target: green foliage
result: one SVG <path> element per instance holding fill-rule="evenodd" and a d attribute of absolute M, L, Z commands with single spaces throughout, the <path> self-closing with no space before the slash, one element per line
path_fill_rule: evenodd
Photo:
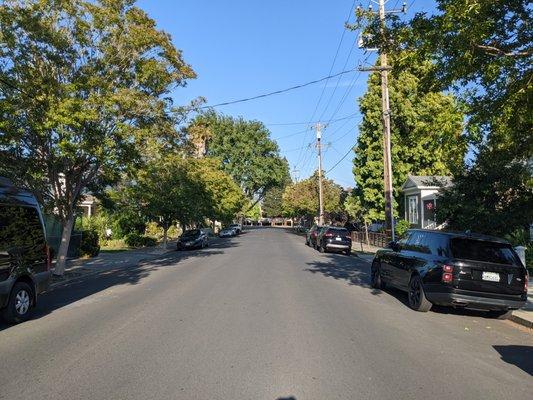
<path fill-rule="evenodd" d="M 258 221 L 262 218 L 261 211 L 261 206 L 257 202 L 256 204 L 252 206 L 248 203 L 245 207 L 245 214 L 244 212 L 245 217 L 250 219 L 254 221 Z"/>
<path fill-rule="evenodd" d="M 283 211 L 286 216 L 296 217 L 303 216 L 310 216 L 317 215 L 319 210 L 318 179 L 318 173 L 316 172 L 309 178 L 287 186 L 283 194 L 282 199 Z M 327 179 L 323 179 L 323 189 L 324 213 L 336 213 L 342 210 L 341 196 L 343 192 L 342 188 L 331 180 Z"/>
<path fill-rule="evenodd" d="M 398 205 L 401 194 L 400 190 L 408 175 L 449 175 L 461 170 L 466 149 L 466 141 L 462 134 L 462 126 L 463 116 L 459 106 L 453 96 L 432 91 L 423 85 L 422 78 L 429 68 L 427 63 L 411 71 L 404 70 L 397 75 L 391 74 L 389 79 L 391 118 L 391 150 L 395 211 L 398 215 Z M 367 221 L 384 220 L 383 157 L 381 86 L 379 75 L 373 74 L 370 78 L 367 92 L 360 100 L 360 108 L 363 118 L 359 131 L 358 141 L 355 148 L 354 173 L 357 187 L 354 195 L 360 198 L 359 209 L 363 210 Z"/>
<path fill-rule="evenodd" d="M 267 191 L 262 203 L 262 209 L 266 216 L 271 217 L 277 217 L 282 216 L 283 212 L 283 194 L 286 187 L 273 187 Z"/>
<path fill-rule="evenodd" d="M 128 212 L 125 209 L 124 212 L 118 213 L 113 215 L 112 222 L 112 234 L 114 238 L 121 238 L 131 233 L 143 234 L 146 227 L 146 223 L 144 219 L 138 214 Z"/>
<path fill-rule="evenodd" d="M 437 210 L 440 220 L 447 220 L 450 229 L 464 230 L 501 236 L 509 234 L 527 224 L 533 220 L 533 202 L 532 179 L 533 173 L 531 165 L 506 159 L 500 154 L 488 153 L 481 153 L 478 158 L 476 163 L 468 168 L 465 173 L 455 177 L 453 186 L 445 190 L 438 202 L 439 206 Z"/>
<path fill-rule="evenodd" d="M 169 95 L 170 91 L 195 75 L 174 46 L 169 35 L 157 29 L 154 21 L 130 0 L 79 0 L 59 1 L 53 0 L 31 1 L 5 0 L 0 6 L 0 169 L 18 183 L 33 189 L 48 208 L 55 211 L 63 222 L 64 230 L 55 273 L 62 273 L 76 206 L 85 188 L 98 189 L 117 179 L 119 174 L 142 161 L 148 150 L 161 147 L 174 147 L 181 137 L 174 127 L 178 111 L 173 105 Z"/>
<path fill-rule="evenodd" d="M 82 231 L 82 238 L 79 249 L 80 251 L 80 256 L 84 257 L 94 257 L 98 255 L 100 251 L 99 238 L 98 233 L 94 230 L 87 229 Z"/>
<path fill-rule="evenodd" d="M 410 223 L 404 219 L 400 219 L 395 222 L 395 233 L 398 238 L 403 238 L 407 232 L 407 231 L 410 227 Z"/>
<path fill-rule="evenodd" d="M 156 245 L 158 240 L 154 238 L 149 236 L 144 236 L 137 233 L 129 233 L 129 234 L 125 236 L 124 240 L 127 245 L 131 247 L 151 247 Z"/>
<path fill-rule="evenodd" d="M 277 144 L 270 137 L 270 132 L 260 121 L 248 121 L 241 118 L 234 118 L 229 116 L 219 115 L 212 112 L 198 116 L 187 129 L 187 133 L 190 139 L 197 144 L 199 136 L 206 147 L 207 156 L 221 159 L 223 170 L 231 176 L 248 198 L 261 197 L 272 187 L 278 186 L 287 180 L 289 175 L 287 161 L 280 156 Z"/>

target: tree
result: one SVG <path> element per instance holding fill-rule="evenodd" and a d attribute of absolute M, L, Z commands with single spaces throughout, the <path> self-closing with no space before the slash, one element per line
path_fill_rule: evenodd
<path fill-rule="evenodd" d="M 269 217 L 277 217 L 282 216 L 283 212 L 283 194 L 286 187 L 273 187 L 267 191 L 262 203 L 263 212 Z"/>
<path fill-rule="evenodd" d="M 220 159 L 224 169 L 242 189 L 246 196 L 256 202 L 260 200 L 270 188 L 278 186 L 284 182 L 289 175 L 287 161 L 279 155 L 279 149 L 275 141 L 270 138 L 270 133 L 260 121 L 248 121 L 241 118 L 234 118 L 229 116 L 219 115 L 213 112 L 209 112 L 198 116 L 187 128 L 187 134 L 194 143 L 197 153 L 203 149 L 208 157 L 215 157 Z"/>
<path fill-rule="evenodd" d="M 427 63 L 411 71 L 405 70 L 390 75 L 389 83 L 391 116 L 391 149 L 394 197 L 397 206 L 400 195 L 400 190 L 408 175 L 447 175 L 459 172 L 463 165 L 463 160 L 466 150 L 466 140 L 463 135 L 463 115 L 459 105 L 452 95 L 434 92 L 424 87 L 422 78 L 431 65 Z M 382 110 L 380 81 L 379 74 L 370 75 L 367 92 L 359 101 L 363 120 L 360 126 L 360 133 L 356 147 L 353 171 L 357 187 L 355 192 L 360 198 L 360 205 L 365 213 L 365 221 L 384 220 L 383 167 Z M 395 206 L 395 213 L 398 214 L 398 207 Z"/>
<path fill-rule="evenodd" d="M 172 87 L 184 85 L 186 80 L 195 76 L 193 71 L 182 59 L 181 52 L 174 47 L 168 34 L 156 29 L 155 22 L 129 0 L 103 1 L 75 0 L 58 2 L 53 0 L 33 1 L 6 0 L 0 6 L 0 142 L 2 172 L 34 190 L 49 207 L 57 212 L 64 226 L 55 274 L 62 275 L 77 204 L 87 187 L 97 188 L 114 179 L 130 165 L 141 161 L 143 149 L 149 144 L 176 141 L 171 100 L 166 96 Z"/>
<path fill-rule="evenodd" d="M 230 222 L 237 212 L 241 210 L 244 203 L 244 196 L 241 190 L 221 168 L 217 160 L 209 159 L 185 159 L 179 156 L 167 156 L 152 160 L 143 168 L 138 171 L 132 184 L 125 189 L 129 199 L 139 205 L 139 210 L 146 218 L 157 222 L 163 229 L 163 235 L 165 246 L 169 227 L 175 222 L 179 221 L 182 226 L 193 224 L 200 224 L 206 219 Z"/>
<path fill-rule="evenodd" d="M 531 112 L 533 69 L 532 64 L 531 3 L 524 0 L 500 0 L 487 2 L 467 0 L 437 0 L 437 12 L 433 14 L 418 13 L 409 23 L 394 25 L 398 45 L 414 54 L 412 60 L 433 59 L 434 65 L 426 80 L 437 90 L 451 90 L 461 97 L 466 106 L 468 137 L 476 155 L 464 172 L 456 176 L 453 187 L 444 191 L 439 207 L 441 216 L 448 219 L 449 225 L 458 229 L 470 229 L 488 233 L 507 234 L 533 221 L 532 181 L 531 158 L 533 151 L 533 136 Z"/>
<path fill-rule="evenodd" d="M 301 181 L 287 186 L 282 197 L 283 211 L 285 215 L 293 217 L 310 216 L 318 215 L 319 203 L 318 190 L 318 174 L 316 171 L 312 176 L 307 179 Z M 323 191 L 324 213 L 333 213 L 341 211 L 342 207 L 341 198 L 343 191 L 342 187 L 338 185 L 331 180 L 327 179 L 323 179 Z"/>

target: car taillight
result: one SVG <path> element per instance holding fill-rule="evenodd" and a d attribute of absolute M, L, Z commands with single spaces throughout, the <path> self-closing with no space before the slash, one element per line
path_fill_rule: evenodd
<path fill-rule="evenodd" d="M 528 291 L 528 287 L 529 275 L 527 271 L 526 272 L 525 277 L 524 288 L 524 292 L 527 293 Z"/>
<path fill-rule="evenodd" d="M 327 233 L 323 236 L 328 237 L 333 237 L 333 234 L 331 233 Z"/>
<path fill-rule="evenodd" d="M 345 237 L 346 239 L 350 239 L 351 241 L 351 236 L 350 235 L 346 235 Z"/>
<path fill-rule="evenodd" d="M 443 265 L 443 267 L 442 282 L 447 283 L 452 283 L 453 279 L 453 266 L 447 265 Z"/>

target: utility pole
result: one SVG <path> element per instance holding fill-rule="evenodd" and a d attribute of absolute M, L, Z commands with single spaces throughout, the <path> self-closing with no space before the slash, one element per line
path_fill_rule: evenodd
<path fill-rule="evenodd" d="M 386 12 L 385 5 L 386 0 L 378 0 L 379 6 L 380 33 L 382 46 L 379 51 L 380 55 L 380 67 L 368 68 L 358 68 L 362 71 L 379 71 L 381 78 L 382 104 L 383 145 L 384 184 L 385 204 L 385 224 L 386 230 L 390 230 L 392 240 L 395 241 L 395 225 L 393 207 L 392 163 L 391 156 L 390 110 L 388 83 L 388 71 L 392 69 L 388 64 L 387 54 L 385 49 L 386 37 L 386 23 L 385 18 L 387 13 L 406 13 L 406 4 L 404 3 L 401 10 L 393 10 Z M 373 13 L 371 8 L 368 12 Z M 364 44 L 363 39 L 360 43 Z"/>
<path fill-rule="evenodd" d="M 318 181 L 319 189 L 319 224 L 320 226 L 324 225 L 324 216 L 323 197 L 323 193 L 322 170 L 322 155 L 321 132 L 325 126 L 318 122 L 315 126 L 316 132 L 316 138 L 317 140 L 316 145 L 318 153 L 318 177 L 319 183 Z"/>

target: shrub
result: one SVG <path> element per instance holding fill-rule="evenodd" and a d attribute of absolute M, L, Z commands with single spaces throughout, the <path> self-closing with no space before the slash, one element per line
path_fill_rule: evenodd
<path fill-rule="evenodd" d="M 98 255 L 100 250 L 99 239 L 97 231 L 95 230 L 86 229 L 82 231 L 82 237 L 79 250 L 80 250 L 80 256 L 94 257 Z"/>
<path fill-rule="evenodd" d="M 152 237 L 139 235 L 138 233 L 131 233 L 127 235 L 126 235 L 124 239 L 126 244 L 127 245 L 131 247 L 151 247 L 156 245 L 158 240 Z"/>
<path fill-rule="evenodd" d="M 403 219 L 399 219 L 401 220 L 396 221 L 395 228 L 395 233 L 398 238 L 402 238 L 410 227 L 410 223 Z"/>

